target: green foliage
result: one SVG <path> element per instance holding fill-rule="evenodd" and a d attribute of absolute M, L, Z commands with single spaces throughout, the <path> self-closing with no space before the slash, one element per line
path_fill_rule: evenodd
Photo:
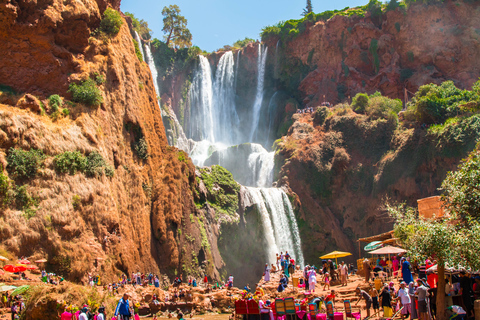
<path fill-rule="evenodd" d="M 64 117 L 67 117 L 70 113 L 69 109 L 65 108 L 63 108 L 61 112 Z"/>
<path fill-rule="evenodd" d="M 54 157 L 54 166 L 56 171 L 63 174 L 67 173 L 74 176 L 77 172 L 84 172 L 87 165 L 87 158 L 77 151 L 71 152 L 72 151 L 67 151 Z"/>
<path fill-rule="evenodd" d="M 369 51 L 373 58 L 373 65 L 376 73 L 380 72 L 379 71 L 380 65 L 380 60 L 378 54 L 378 40 L 374 39 L 372 39 L 370 44 Z"/>
<path fill-rule="evenodd" d="M 395 23 L 395 27 L 398 33 L 399 31 L 400 33 L 401 27 L 401 26 L 399 22 L 397 22 Z"/>
<path fill-rule="evenodd" d="M 448 210 L 456 213 L 463 219 L 473 218 L 480 219 L 480 150 L 477 144 L 477 149 L 473 151 L 467 159 L 463 160 L 456 171 L 449 172 L 442 184 L 442 188 L 444 191 L 444 198 Z"/>
<path fill-rule="evenodd" d="M 75 102 L 82 103 L 88 106 L 95 107 L 99 106 L 103 102 L 103 98 L 100 89 L 96 86 L 96 82 L 89 78 L 80 84 L 72 83 L 69 87 L 69 91 L 72 95 L 72 100 Z"/>
<path fill-rule="evenodd" d="M 80 208 L 81 202 L 81 197 L 78 195 L 73 195 L 72 200 L 72 205 L 74 210 L 76 210 Z"/>
<path fill-rule="evenodd" d="M 18 208 L 22 210 L 25 210 L 30 208 L 33 206 L 37 206 L 37 201 L 33 198 L 30 195 L 27 190 L 25 185 L 21 185 L 23 186 L 17 187 L 15 197 L 15 202 Z"/>
<path fill-rule="evenodd" d="M 382 96 L 378 96 L 376 97 L 370 97 L 368 104 L 365 110 L 367 115 L 371 118 L 376 119 L 382 118 L 391 120 L 396 121 L 398 114 L 402 109 L 402 101 L 399 99 L 390 99 L 386 97 Z"/>
<path fill-rule="evenodd" d="M 382 12 L 382 4 L 380 1 L 376 0 L 370 0 L 368 4 L 366 6 L 366 10 L 373 16 L 371 17 L 376 17 L 381 16 Z"/>
<path fill-rule="evenodd" d="M 140 62 L 143 62 L 143 57 L 139 47 L 139 43 L 134 39 L 132 39 L 134 44 L 135 52 L 135 53 L 137 57 Z"/>
<path fill-rule="evenodd" d="M 3 167 L 4 166 L 0 165 L 0 207 L 10 204 L 13 200 L 12 197 L 11 192 L 13 188 L 13 181 L 10 180 L 6 174 L 4 174 Z"/>
<path fill-rule="evenodd" d="M 134 30 L 138 32 L 139 36 L 143 39 L 147 40 L 151 39 L 151 30 L 148 26 L 148 23 L 142 19 L 140 20 L 134 16 L 134 14 L 127 12 L 124 14 L 132 18 L 132 25 Z"/>
<path fill-rule="evenodd" d="M 188 163 L 188 156 L 184 153 L 186 152 L 180 151 L 179 150 L 178 156 L 178 160 L 181 162 Z"/>
<path fill-rule="evenodd" d="M 96 71 L 93 75 L 96 83 L 97 85 L 101 85 L 106 82 L 105 76 L 102 75 L 97 72 Z"/>
<path fill-rule="evenodd" d="M 314 115 L 314 123 L 319 125 L 323 125 L 330 114 L 330 112 L 328 108 L 324 106 L 323 107 L 317 108 Z"/>
<path fill-rule="evenodd" d="M 135 154 L 136 153 L 140 159 L 146 160 L 150 155 L 148 152 L 148 144 L 146 141 L 145 137 L 141 137 L 135 144 L 134 147 Z"/>
<path fill-rule="evenodd" d="M 305 16 L 313 12 L 313 7 L 311 1 L 312 0 L 307 0 L 306 3 L 306 8 L 303 9 L 302 15 Z"/>
<path fill-rule="evenodd" d="M 53 112 L 54 112 L 58 111 L 59 107 L 61 107 L 63 104 L 62 98 L 58 95 L 56 94 L 48 97 L 48 102 Z"/>
<path fill-rule="evenodd" d="M 400 70 L 400 80 L 403 82 L 410 78 L 414 74 L 414 70 L 407 68 Z"/>
<path fill-rule="evenodd" d="M 245 39 L 236 41 L 232 46 L 234 48 L 242 48 L 246 46 L 250 43 L 255 42 L 255 40 L 251 38 L 245 37 Z"/>
<path fill-rule="evenodd" d="M 178 5 L 171 5 L 167 7 L 164 7 L 162 11 L 163 19 L 164 26 L 162 30 L 165 34 L 166 45 L 176 48 L 185 48 L 191 46 L 192 35 L 187 27 L 187 19 L 180 14 L 181 11 Z"/>
<path fill-rule="evenodd" d="M 102 20 L 100 24 L 100 30 L 106 34 L 112 37 L 116 36 L 120 30 L 121 27 L 123 23 L 123 20 L 119 12 L 113 9 L 109 8 L 107 8 L 104 13 L 103 19 Z"/>
<path fill-rule="evenodd" d="M 101 176 L 105 173 L 108 177 L 112 172 L 113 168 L 107 168 L 109 167 L 104 159 L 101 155 L 101 154 L 96 151 L 92 151 L 87 157 L 87 162 L 85 168 L 85 172 L 87 176 L 93 177 L 97 177 Z"/>
<path fill-rule="evenodd" d="M 369 97 L 367 94 L 363 93 L 357 93 L 353 99 L 352 98 L 352 103 L 351 105 L 353 110 L 357 113 L 364 114 L 367 106 L 368 106 L 369 102 Z"/>
<path fill-rule="evenodd" d="M 238 194 L 240 190 L 240 186 L 233 178 L 232 174 L 227 170 L 220 166 L 216 165 L 209 168 L 204 168 L 200 169 L 202 179 L 209 193 L 214 200 L 211 204 L 216 210 L 229 216 L 235 216 L 238 209 Z"/>
<path fill-rule="evenodd" d="M 407 112 L 413 114 L 415 118 L 418 122 L 429 124 L 438 123 L 442 123 L 449 118 L 456 116 L 458 113 L 463 111 L 461 108 L 462 105 L 471 103 L 476 106 L 480 101 L 480 96 L 475 89 L 471 91 L 459 89 L 454 85 L 453 81 L 445 81 L 440 86 L 433 84 L 428 84 L 420 87 L 410 102 L 408 108 Z"/>
<path fill-rule="evenodd" d="M 7 169 L 14 179 L 23 179 L 34 178 L 37 174 L 38 170 L 43 166 L 43 162 L 45 158 L 43 152 L 39 150 L 31 149 L 29 151 L 25 151 L 21 149 L 17 149 L 12 147 L 9 150 L 7 157 L 7 163 L 8 161 Z"/>

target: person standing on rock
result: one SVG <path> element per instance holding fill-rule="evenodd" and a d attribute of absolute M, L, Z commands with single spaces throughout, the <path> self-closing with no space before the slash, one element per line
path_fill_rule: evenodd
<path fill-rule="evenodd" d="M 276 256 L 276 260 L 277 270 L 281 269 L 280 268 L 280 257 L 277 252 Z"/>
<path fill-rule="evenodd" d="M 401 312 L 402 319 L 404 319 L 410 315 L 411 313 L 411 299 L 409 295 L 408 290 L 406 287 L 406 283 L 402 281 L 400 284 L 400 288 L 398 291 L 398 295 L 397 300 L 401 301 L 400 302 L 400 306 L 403 307 L 402 311 Z"/>
<path fill-rule="evenodd" d="M 309 276 L 308 280 L 309 284 L 309 289 L 311 292 L 315 292 L 315 286 L 317 281 L 316 278 L 316 273 L 315 268 L 312 267 L 310 271 L 309 272 L 308 276 Z"/>
<path fill-rule="evenodd" d="M 339 272 L 341 280 L 342 287 L 343 286 L 347 286 L 347 280 L 348 268 L 345 264 L 344 261 L 342 261 L 340 266 L 339 267 Z"/>
<path fill-rule="evenodd" d="M 370 261 L 368 259 L 364 259 L 363 264 L 363 268 L 365 276 L 365 282 L 367 283 L 369 282 L 371 269 L 370 265 Z"/>
<path fill-rule="evenodd" d="M 230 274 L 228 281 L 228 287 L 229 289 L 233 288 L 233 283 L 234 277 Z"/>
<path fill-rule="evenodd" d="M 407 283 L 413 282 L 413 277 L 411 271 L 411 266 L 407 259 L 406 258 L 402 258 L 403 261 L 401 265 L 402 265 L 402 274 L 403 280 L 406 284 Z"/>
<path fill-rule="evenodd" d="M 123 297 L 120 299 L 115 310 L 115 317 L 119 316 L 119 320 L 130 320 L 131 316 L 130 308 L 129 303 L 129 299 L 128 301 L 129 295 L 126 293 L 124 293 Z"/>
<path fill-rule="evenodd" d="M 204 281 L 204 287 L 207 287 L 208 283 L 208 278 L 206 274 L 205 273 L 204 279 L 203 283 Z"/>
<path fill-rule="evenodd" d="M 264 273 L 264 280 L 265 282 L 269 282 L 270 280 L 270 268 L 268 264 L 269 263 L 266 263 Z"/>

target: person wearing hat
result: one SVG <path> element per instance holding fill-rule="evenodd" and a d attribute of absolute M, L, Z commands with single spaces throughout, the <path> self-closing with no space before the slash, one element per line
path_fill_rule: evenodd
<path fill-rule="evenodd" d="M 78 317 L 78 320 L 88 320 L 87 311 L 88 313 L 88 306 L 84 305 L 84 307 L 82 308 L 80 313 Z"/>
<path fill-rule="evenodd" d="M 120 316 L 120 320 L 130 320 L 131 314 L 130 310 L 129 301 L 128 302 L 129 295 L 126 293 L 124 293 L 123 297 L 120 299 L 115 310 L 115 317 Z"/>
<path fill-rule="evenodd" d="M 416 290 L 414 294 L 418 296 L 418 306 L 419 320 L 427 320 L 427 302 L 426 300 L 429 294 L 428 292 L 428 288 L 424 285 L 422 280 L 417 278 L 417 282 L 419 286 Z"/>
<path fill-rule="evenodd" d="M 104 305 L 103 307 L 102 305 L 98 310 L 97 320 L 106 320 L 105 309 Z"/>
<path fill-rule="evenodd" d="M 406 287 L 406 283 L 402 281 L 400 284 L 400 288 L 398 291 L 398 295 L 397 300 L 401 301 L 400 302 L 400 306 L 404 308 L 402 310 L 401 313 L 402 318 L 403 320 L 406 316 L 407 318 L 411 312 L 411 299 L 409 295 L 408 289 Z"/>

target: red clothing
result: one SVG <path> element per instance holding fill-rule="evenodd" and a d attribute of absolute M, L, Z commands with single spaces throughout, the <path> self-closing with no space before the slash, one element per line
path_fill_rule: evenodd
<path fill-rule="evenodd" d="M 208 281 L 207 275 L 206 277 L 205 275 L 204 282 L 205 283 L 209 282 Z"/>
<path fill-rule="evenodd" d="M 436 274 L 432 273 L 432 274 L 427 275 L 427 282 L 430 287 L 431 288 L 435 288 L 437 287 L 438 279 L 438 274 Z M 434 264 L 427 262 L 426 265 L 426 269 L 427 271 L 430 267 L 434 266 Z"/>
<path fill-rule="evenodd" d="M 69 312 L 65 312 L 61 314 L 61 320 L 71 320 L 73 318 L 73 314 Z"/>

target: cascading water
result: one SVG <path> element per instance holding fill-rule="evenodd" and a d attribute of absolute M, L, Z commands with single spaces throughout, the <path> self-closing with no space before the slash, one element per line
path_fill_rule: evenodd
<path fill-rule="evenodd" d="M 149 67 L 152 74 L 153 82 L 157 97 L 161 96 L 160 95 L 160 91 L 158 83 L 158 72 L 156 67 L 155 64 L 153 56 L 151 52 L 150 45 L 145 45 L 145 49 L 146 61 Z"/>
<path fill-rule="evenodd" d="M 268 262 L 275 262 L 275 253 L 287 251 L 294 256 L 300 265 L 304 263 L 297 223 L 288 197 L 282 189 L 272 188 L 274 163 L 274 152 L 269 152 L 259 144 L 251 143 L 258 128 L 264 93 L 264 83 L 267 54 L 267 48 L 259 45 L 259 54 L 257 62 L 257 83 L 255 100 L 250 111 L 251 116 L 251 123 L 241 125 L 235 104 L 239 54 L 238 52 L 236 65 L 232 51 L 224 53 L 219 60 L 214 77 L 208 60 L 204 56 L 199 56 L 199 63 L 194 75 L 189 94 L 189 121 L 187 127 L 188 138 L 196 140 L 195 144 L 189 153 L 195 165 L 199 166 L 219 164 L 228 169 L 232 174 L 236 181 L 246 186 L 247 196 L 255 207 L 260 216 L 264 232 Z M 268 120 L 272 122 L 274 110 L 268 110 Z"/>
<path fill-rule="evenodd" d="M 262 51 L 262 46 L 260 43 L 258 48 L 257 71 L 257 90 L 252 112 L 252 125 L 250 133 L 250 141 L 253 141 L 259 123 L 260 113 L 263 101 L 264 92 L 264 88 L 265 70 L 268 47 L 265 47 Z"/>
<path fill-rule="evenodd" d="M 145 60 L 145 54 L 143 48 L 143 44 L 139 35 L 137 31 L 135 31 L 135 38 L 138 44 L 142 57 L 143 60 Z"/>
<path fill-rule="evenodd" d="M 256 205 L 260 213 L 262 222 L 264 225 L 265 238 L 268 245 L 267 254 L 269 261 L 275 261 L 275 254 L 278 253 L 288 251 L 290 255 L 296 258 L 297 264 L 304 266 L 304 259 L 301 247 L 301 243 L 298 228 L 289 199 L 283 190 L 276 188 L 255 188 L 247 187 L 251 201 Z M 275 245 L 271 244 L 273 238 Z"/>

